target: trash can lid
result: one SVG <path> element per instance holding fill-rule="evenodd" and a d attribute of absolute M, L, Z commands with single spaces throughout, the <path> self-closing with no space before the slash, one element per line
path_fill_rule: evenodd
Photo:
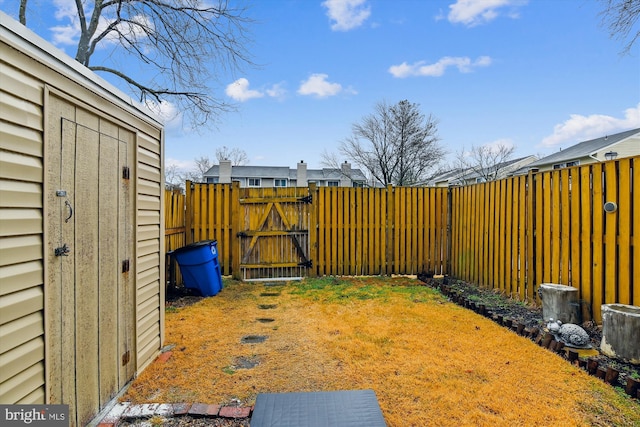
<path fill-rule="evenodd" d="M 179 253 L 183 251 L 191 250 L 198 247 L 203 246 L 209 246 L 217 242 L 216 240 L 203 240 L 205 241 L 201 241 L 189 244 L 171 251 L 172 254 Z"/>

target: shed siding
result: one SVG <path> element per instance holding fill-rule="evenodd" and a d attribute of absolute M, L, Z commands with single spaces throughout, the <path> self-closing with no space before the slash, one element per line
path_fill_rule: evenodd
<path fill-rule="evenodd" d="M 17 402 L 45 403 L 43 299 L 43 271 L 42 248 L 43 217 L 42 204 L 43 194 L 42 133 L 43 121 L 42 102 L 43 84 L 4 62 L 0 61 L 0 109 L 2 116 L 0 123 L 0 364 L 0 403 Z M 3 60 L 9 60 L 3 53 Z"/>
<path fill-rule="evenodd" d="M 163 137 L 161 125 L 124 95 L 46 43 L 0 12 L 0 399 L 0 403 L 61 403 L 59 389 L 72 390 L 78 374 L 99 379 L 99 388 L 90 380 L 79 393 L 92 395 L 71 406 L 71 424 L 84 424 L 88 417 L 104 406 L 116 387 L 120 389 L 158 354 L 163 338 L 164 271 L 162 210 L 163 166 Z M 51 296 L 50 282 L 57 260 L 53 255 L 51 223 L 59 216 L 51 210 L 51 193 L 59 188 L 49 180 L 57 175 L 48 162 L 61 160 L 49 151 L 51 136 L 63 139 L 61 156 L 78 155 L 86 165 L 74 179 L 94 185 L 74 187 L 67 181 L 60 188 L 68 189 L 83 208 L 74 211 L 74 220 L 81 229 L 96 229 L 84 234 L 98 242 L 89 252 L 69 255 L 89 268 L 78 270 L 87 283 L 120 281 L 119 288 L 94 285 L 93 290 L 81 289 L 86 301 L 112 301 L 95 309 L 84 305 L 62 304 L 65 316 L 75 316 L 91 328 L 118 329 L 105 345 L 92 342 L 90 346 L 100 348 L 98 357 L 78 352 L 73 366 L 64 355 L 60 361 L 52 361 L 52 353 L 61 354 L 53 347 L 73 348 L 65 342 L 52 343 L 52 333 L 59 332 L 49 321 L 57 309 L 51 303 L 62 302 Z M 69 153 L 65 141 L 75 136 L 91 144 L 78 146 L 78 153 Z M 130 321 L 119 302 L 131 301 Z M 79 327 L 78 340 L 96 339 Z M 97 210 L 104 213 L 95 225 L 89 214 Z M 106 233 L 113 224 L 118 224 L 117 233 Z M 130 179 L 124 176 L 123 167 L 130 166 Z M 131 264 L 129 272 L 122 267 L 127 259 Z M 59 110 L 50 112 L 54 102 Z M 66 291 L 75 284 L 67 282 Z M 124 344 L 133 340 L 133 348 Z M 99 252 L 100 263 L 94 262 Z"/>
<path fill-rule="evenodd" d="M 152 361 L 163 340 L 163 311 L 159 304 L 164 298 L 164 287 L 160 280 L 161 276 L 158 267 L 164 272 L 164 259 L 162 246 L 164 241 L 161 231 L 162 202 L 160 189 L 164 186 L 161 160 L 163 156 L 160 140 L 151 138 L 146 135 L 140 135 L 138 139 L 137 160 L 137 224 L 138 228 L 137 241 L 137 264 L 136 269 L 137 311 L 136 316 L 138 320 L 137 324 L 138 366 L 145 366 Z"/>

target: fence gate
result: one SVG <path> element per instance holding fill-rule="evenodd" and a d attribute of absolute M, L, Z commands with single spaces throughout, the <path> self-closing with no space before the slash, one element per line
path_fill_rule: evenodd
<path fill-rule="evenodd" d="M 306 276 L 312 265 L 312 261 L 309 256 L 309 228 L 311 214 L 312 198 L 307 187 L 299 188 L 241 188 L 239 200 L 239 224 L 238 233 L 240 253 L 240 270 L 243 280 L 251 280 L 298 279 Z"/>

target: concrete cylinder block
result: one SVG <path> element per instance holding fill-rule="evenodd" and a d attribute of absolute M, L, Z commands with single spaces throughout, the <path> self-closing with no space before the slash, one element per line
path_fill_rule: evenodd
<path fill-rule="evenodd" d="M 621 304 L 605 304 L 601 306 L 602 310 L 602 337 L 600 347 L 601 352 L 608 356 L 628 360 L 630 363 L 640 365 L 640 307 L 636 306 Z"/>
<path fill-rule="evenodd" d="M 580 306 L 578 300 L 578 290 L 570 286 L 560 284 L 546 283 L 542 283 L 539 288 L 538 292 L 542 302 L 542 312 L 545 323 L 550 319 L 559 320 L 563 323 L 581 324 L 581 319 Z"/>

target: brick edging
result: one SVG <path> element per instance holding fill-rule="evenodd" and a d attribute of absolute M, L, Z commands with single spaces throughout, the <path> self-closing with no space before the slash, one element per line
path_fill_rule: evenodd
<path fill-rule="evenodd" d="M 180 416 L 243 419 L 250 417 L 253 411 L 253 406 L 248 407 L 226 406 L 216 404 L 194 403 L 179 403 L 169 404 L 153 403 L 133 405 L 128 402 L 124 402 L 116 404 L 112 410 L 96 425 L 99 427 L 116 427 L 121 420 L 131 420 L 149 418 L 156 416 L 160 416 L 166 418 Z"/>

